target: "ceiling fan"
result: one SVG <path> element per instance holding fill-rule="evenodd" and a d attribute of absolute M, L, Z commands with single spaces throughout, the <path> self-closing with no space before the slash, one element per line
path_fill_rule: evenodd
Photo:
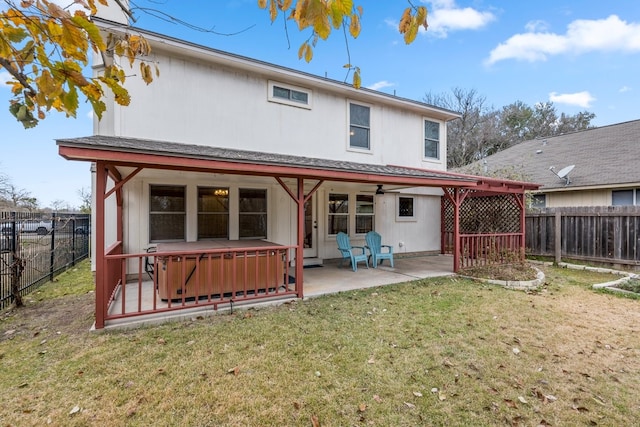
<path fill-rule="evenodd" d="M 389 190 L 387 190 L 383 189 L 383 185 L 378 183 L 377 188 L 374 193 L 376 195 L 382 195 L 386 193 L 399 193 L 399 191 Z"/>

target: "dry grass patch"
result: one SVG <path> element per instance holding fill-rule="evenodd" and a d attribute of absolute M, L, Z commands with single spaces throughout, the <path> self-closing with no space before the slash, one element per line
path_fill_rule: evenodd
<path fill-rule="evenodd" d="M 258 310 L 250 310 L 129 331 L 91 333 L 28 317 L 42 304 L 70 302 L 72 296 L 28 303 L 27 309 L 4 314 L 0 323 L 0 386 L 4 392 L 0 415 L 1 425 L 122 425 L 311 426 L 314 418 L 323 426 L 505 425 L 631 425 L 640 410 L 637 396 L 640 391 L 640 302 L 591 291 L 590 284 L 604 281 L 595 273 L 544 267 L 547 283 L 541 291 L 527 294 L 458 278 L 433 279 L 340 294 Z M 90 323 L 83 313 L 78 313 L 88 330 Z"/>

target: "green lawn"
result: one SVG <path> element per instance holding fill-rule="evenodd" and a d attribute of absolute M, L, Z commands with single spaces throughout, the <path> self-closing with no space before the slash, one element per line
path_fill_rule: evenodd
<path fill-rule="evenodd" d="M 242 311 L 127 331 L 91 332 L 91 276 L 86 262 L 26 299 L 27 308 L 0 313 L 0 425 L 113 426 L 284 426 L 553 425 L 631 425 L 640 413 L 640 333 L 640 301 L 591 290 L 591 283 L 609 280 L 611 276 L 546 267 L 547 284 L 536 294 L 513 291 L 458 278 L 433 279 L 333 295 L 256 310 Z"/>

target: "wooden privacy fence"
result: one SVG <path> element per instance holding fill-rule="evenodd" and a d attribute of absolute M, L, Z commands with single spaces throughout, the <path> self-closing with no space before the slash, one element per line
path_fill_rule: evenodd
<path fill-rule="evenodd" d="M 603 207 L 583 207 L 547 208 L 528 211 L 525 218 L 526 244 L 526 255 L 553 256 L 558 263 L 563 259 L 570 259 L 618 264 L 625 266 L 640 266 L 640 206 L 605 206 Z"/>

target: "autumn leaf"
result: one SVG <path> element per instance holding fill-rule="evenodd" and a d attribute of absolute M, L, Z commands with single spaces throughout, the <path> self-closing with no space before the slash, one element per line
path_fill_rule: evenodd
<path fill-rule="evenodd" d="M 361 78 L 360 71 L 359 67 L 355 67 L 353 79 L 353 81 L 352 83 L 355 88 L 358 89 L 361 87 Z"/>
<path fill-rule="evenodd" d="M 311 418 L 312 427 L 320 427 L 321 425 L 319 421 L 318 416 L 314 415 L 312 415 Z"/>

